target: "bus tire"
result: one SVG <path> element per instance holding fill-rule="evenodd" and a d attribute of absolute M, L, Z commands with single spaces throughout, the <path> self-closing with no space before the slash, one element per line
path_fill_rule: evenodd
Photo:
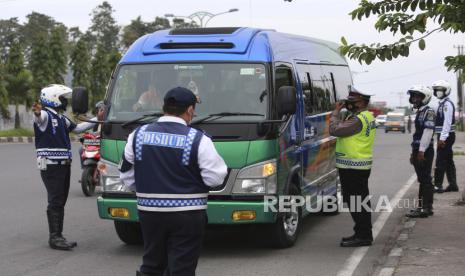
<path fill-rule="evenodd" d="M 273 247 L 278 248 L 285 248 L 292 247 L 295 243 L 299 234 L 302 222 L 302 211 L 301 207 L 295 208 L 295 212 L 290 211 L 285 213 L 278 213 L 276 222 L 271 225 L 271 235 L 270 240 Z M 289 195 L 300 195 L 298 190 L 293 184 L 289 188 Z"/>
<path fill-rule="evenodd" d="M 114 226 L 117 234 L 120 239 L 120 240 L 129 245 L 138 245 L 143 244 L 142 232 L 141 231 L 140 224 L 136 222 L 132 222 L 120 221 L 115 220 L 114 222 Z"/>

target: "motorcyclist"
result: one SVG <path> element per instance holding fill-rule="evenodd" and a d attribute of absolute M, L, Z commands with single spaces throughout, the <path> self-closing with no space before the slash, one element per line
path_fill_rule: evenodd
<path fill-rule="evenodd" d="M 432 95 L 432 92 L 430 88 L 422 85 L 413 85 L 407 92 L 410 96 L 409 101 L 417 111 L 415 119 L 415 133 L 413 134 L 412 151 L 410 159 L 410 163 L 414 166 L 417 176 L 419 184 L 419 202 L 417 207 L 405 215 L 408 217 L 415 218 L 419 217 L 424 218 L 433 215 L 433 188 L 431 176 L 432 164 L 434 156 L 433 141 L 433 136 L 435 124 L 435 113 L 433 109 L 428 106 Z"/>
<path fill-rule="evenodd" d="M 104 101 L 98 101 L 95 105 L 94 112 L 92 113 L 97 114 L 99 114 L 99 112 L 105 112 L 105 106 Z M 84 149 L 82 145 L 81 146 L 78 151 L 79 152 L 79 156 L 83 156 L 82 155 Z M 99 124 L 95 124 L 93 128 L 93 132 L 98 131 Z M 83 167 L 83 160 L 84 159 L 80 158 L 81 170 Z M 80 139 L 81 145 L 83 141 L 83 138 Z"/>

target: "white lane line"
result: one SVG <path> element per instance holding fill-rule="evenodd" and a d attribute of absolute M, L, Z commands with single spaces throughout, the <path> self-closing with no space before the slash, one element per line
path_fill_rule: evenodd
<path fill-rule="evenodd" d="M 338 276 L 352 276 L 357 267 L 368 251 L 370 247 L 366 246 L 364 247 L 359 247 L 353 251 L 340 270 L 335 274 Z M 395 208 L 400 200 L 416 180 L 416 176 L 414 173 L 409 179 L 390 201 L 390 203 L 393 209 Z M 373 225 L 372 231 L 374 240 L 375 240 L 391 214 L 391 212 L 381 212 L 376 221 Z"/>

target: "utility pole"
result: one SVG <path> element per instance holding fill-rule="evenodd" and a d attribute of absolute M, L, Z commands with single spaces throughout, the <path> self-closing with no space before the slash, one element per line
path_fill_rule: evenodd
<path fill-rule="evenodd" d="M 402 100 L 405 93 L 403 92 L 397 92 L 397 93 L 399 96 L 399 108 L 403 107 L 402 106 Z"/>
<path fill-rule="evenodd" d="M 464 130 L 463 113 L 463 105 L 464 101 L 463 94 L 463 83 L 460 77 L 461 77 L 462 73 L 462 70 L 460 70 L 456 72 L 457 78 L 457 98 L 459 118 L 458 125 L 460 130 L 462 131 Z M 458 55 L 463 55 L 464 53 L 464 46 L 462 45 L 453 46 L 458 50 Z"/>

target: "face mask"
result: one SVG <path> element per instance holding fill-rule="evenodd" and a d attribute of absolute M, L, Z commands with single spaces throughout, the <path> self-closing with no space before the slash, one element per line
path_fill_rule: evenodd
<path fill-rule="evenodd" d="M 357 104 L 356 106 L 356 102 L 348 101 L 347 100 L 345 105 L 347 109 L 347 110 L 353 113 L 355 113 L 358 109 Z"/>
<path fill-rule="evenodd" d="M 62 106 L 58 107 L 65 111 L 67 107 L 68 103 L 68 100 L 65 98 L 60 96 L 59 99 L 61 101 L 61 105 Z"/>
<path fill-rule="evenodd" d="M 435 93 L 437 98 L 442 99 L 445 95 L 446 94 L 442 91 L 436 91 L 436 93 Z"/>
<path fill-rule="evenodd" d="M 189 121 L 188 123 L 189 123 L 193 120 L 194 116 L 194 110 L 193 108 L 191 112 L 189 112 L 189 118 L 190 116 Z"/>

